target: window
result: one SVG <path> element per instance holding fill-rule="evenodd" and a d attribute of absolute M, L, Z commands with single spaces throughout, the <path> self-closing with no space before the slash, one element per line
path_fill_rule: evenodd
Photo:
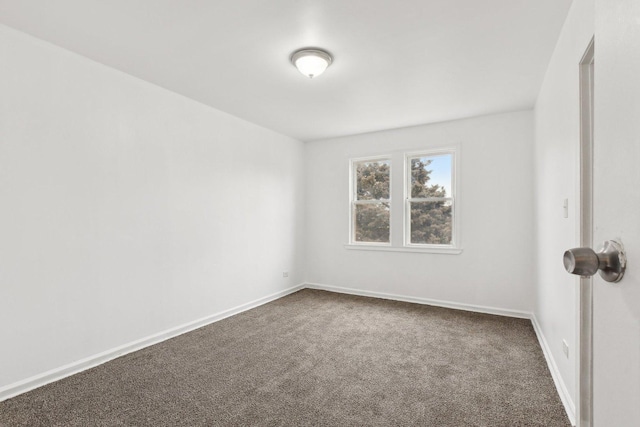
<path fill-rule="evenodd" d="M 351 162 L 351 243 L 390 244 L 390 219 L 391 161 L 387 158 L 377 158 L 373 159 L 355 160 Z"/>
<path fill-rule="evenodd" d="M 458 183 L 456 166 L 459 161 L 459 144 L 447 148 L 408 152 L 399 150 L 376 157 L 350 159 L 349 240 L 344 248 L 359 250 L 461 254 L 459 223 L 459 202 L 456 197 Z"/>
<path fill-rule="evenodd" d="M 405 169 L 407 174 L 405 180 L 406 189 L 405 218 L 405 246 L 422 245 L 432 246 L 441 245 L 454 246 L 454 151 L 439 151 L 420 154 L 407 155 Z"/>

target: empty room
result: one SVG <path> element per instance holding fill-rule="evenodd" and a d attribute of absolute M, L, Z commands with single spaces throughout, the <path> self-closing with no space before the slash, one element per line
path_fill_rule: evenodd
<path fill-rule="evenodd" d="M 268 0 L 23 0 L 0 0 L 0 426 L 536 426 L 623 427 L 640 425 L 640 273 L 635 262 L 640 249 L 640 8 L 638 0 Z"/>

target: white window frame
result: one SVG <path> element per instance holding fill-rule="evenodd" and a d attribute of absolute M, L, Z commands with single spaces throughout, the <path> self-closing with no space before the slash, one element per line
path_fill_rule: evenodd
<path fill-rule="evenodd" d="M 349 164 L 349 221 L 349 245 L 359 246 L 361 247 L 366 246 L 387 248 L 391 247 L 393 239 L 392 236 L 392 223 L 393 209 L 392 204 L 393 172 L 393 160 L 391 155 L 380 155 L 371 157 L 357 158 L 350 159 Z M 356 229 L 355 224 L 355 206 L 359 204 L 382 204 L 386 202 L 389 206 L 389 242 L 368 242 L 356 241 L 355 236 Z M 387 161 L 389 165 L 389 199 L 364 200 L 357 200 L 357 184 L 355 164 L 367 162 L 378 162 L 382 160 Z"/>
<path fill-rule="evenodd" d="M 458 207 L 456 197 L 458 193 L 457 188 L 457 174 L 458 150 L 452 147 L 450 148 L 445 148 L 425 150 L 405 153 L 404 160 L 404 197 L 403 246 L 408 249 L 419 249 L 436 252 L 456 251 L 452 253 L 459 253 L 459 240 Z M 452 239 L 450 244 L 427 244 L 411 243 L 411 202 L 428 202 L 431 201 L 450 201 L 452 210 Z M 451 170 L 451 194 L 447 197 L 411 198 L 411 159 L 422 157 L 432 157 L 445 155 L 449 153 L 452 157 Z"/>

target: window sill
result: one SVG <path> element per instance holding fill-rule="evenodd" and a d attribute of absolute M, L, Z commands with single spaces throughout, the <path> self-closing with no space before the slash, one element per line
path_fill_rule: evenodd
<path fill-rule="evenodd" d="M 462 253 L 464 249 L 458 248 L 440 248 L 404 247 L 398 247 L 375 245 L 353 244 L 343 244 L 344 248 L 350 250 L 376 251 L 395 252 L 427 253 L 457 255 Z"/>

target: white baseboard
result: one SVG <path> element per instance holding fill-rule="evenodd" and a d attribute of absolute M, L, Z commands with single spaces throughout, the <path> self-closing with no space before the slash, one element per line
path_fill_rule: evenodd
<path fill-rule="evenodd" d="M 531 314 L 531 320 L 551 374 L 552 378 L 569 419 L 572 425 L 576 426 L 575 405 L 569 393 L 565 383 L 561 375 L 549 346 L 535 315 L 536 314 Z"/>
<path fill-rule="evenodd" d="M 534 314 L 522 311 L 452 302 L 425 298 L 407 296 L 313 283 L 307 283 L 298 285 L 241 305 L 135 341 L 51 370 L 0 388 L 0 402 L 7 399 L 102 364 L 119 357 L 155 344 L 251 309 L 275 300 L 305 288 L 316 289 L 340 293 L 408 302 L 511 317 L 530 319 L 533 325 L 559 395 L 572 425 L 576 425 L 574 403 L 560 374 L 554 359 L 538 322 Z"/>
<path fill-rule="evenodd" d="M 413 303 L 429 305 L 468 311 L 497 315 L 510 317 L 530 319 L 532 314 L 529 312 L 500 308 L 483 306 L 432 299 L 385 293 L 381 292 L 369 291 L 315 283 L 307 283 L 306 288 L 330 291 L 340 293 L 370 297 Z"/>
<path fill-rule="evenodd" d="M 553 380 L 568 417 L 572 425 L 576 426 L 575 411 L 575 405 L 562 378 L 536 317 L 533 313 L 508 309 L 466 304 L 425 298 L 407 296 L 371 291 L 366 291 L 357 289 L 314 283 L 307 283 L 305 288 L 324 290 L 334 292 L 408 302 L 483 313 L 512 317 L 530 319 L 543 352 Z"/>
<path fill-rule="evenodd" d="M 301 284 L 296 286 L 280 291 L 230 309 L 154 334 L 109 350 L 88 357 L 0 388 L 0 402 L 15 396 L 102 364 L 119 357 L 202 327 L 275 300 L 302 289 L 305 285 Z"/>

